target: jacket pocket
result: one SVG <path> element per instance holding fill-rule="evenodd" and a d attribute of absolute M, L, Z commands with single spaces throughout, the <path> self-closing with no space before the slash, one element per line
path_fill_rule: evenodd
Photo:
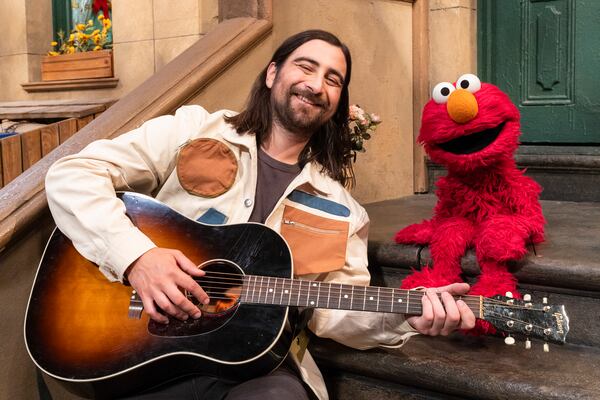
<path fill-rule="evenodd" d="M 180 150 L 177 161 L 177 175 L 181 186 L 189 193 L 198 196 L 212 198 L 222 195 L 230 189 L 234 184 L 238 169 L 238 163 L 236 158 L 231 149 L 223 143 L 215 139 L 205 138 L 200 138 L 192 141 L 184 145 Z"/>
<path fill-rule="evenodd" d="M 287 242 L 291 249 L 294 265 L 294 275 L 300 275 L 313 274 L 333 271 L 344 267 L 346 258 L 346 251 L 349 227 L 349 222 L 332 219 L 312 214 L 290 206 L 286 205 L 284 209 L 283 218 L 281 225 L 281 234 Z"/>

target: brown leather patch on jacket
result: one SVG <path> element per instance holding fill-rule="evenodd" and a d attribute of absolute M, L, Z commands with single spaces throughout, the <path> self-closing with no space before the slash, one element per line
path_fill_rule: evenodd
<path fill-rule="evenodd" d="M 284 211 L 281 229 L 281 234 L 286 240 L 291 250 L 294 263 L 294 275 L 300 275 L 320 273 L 341 269 L 345 264 L 349 222 L 336 220 L 315 215 L 290 206 L 286 205 Z"/>
<path fill-rule="evenodd" d="M 223 143 L 215 139 L 203 138 L 194 140 L 186 145 L 180 150 L 177 162 L 177 172 L 179 181 L 182 187 L 189 193 L 200 196 L 209 198 L 216 197 L 228 191 L 232 186 L 235 180 L 237 174 L 238 166 L 237 160 L 231 149 Z"/>

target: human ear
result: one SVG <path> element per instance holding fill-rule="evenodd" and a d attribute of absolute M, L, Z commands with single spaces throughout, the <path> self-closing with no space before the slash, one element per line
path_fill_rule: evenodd
<path fill-rule="evenodd" d="M 272 88 L 273 84 L 277 71 L 277 67 L 275 63 L 271 62 L 268 67 L 265 82 L 266 86 L 270 89 Z"/>

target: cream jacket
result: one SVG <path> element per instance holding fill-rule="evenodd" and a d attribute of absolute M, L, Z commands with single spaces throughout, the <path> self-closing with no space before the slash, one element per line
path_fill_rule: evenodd
<path fill-rule="evenodd" d="M 248 221 L 253 206 L 257 172 L 257 148 L 254 134 L 240 135 L 222 119 L 224 115 L 234 115 L 227 110 L 211 114 L 199 106 L 183 106 L 172 116 L 164 116 L 148 121 L 140 127 L 113 140 L 98 140 L 78 153 L 59 160 L 50 169 L 46 178 L 46 189 L 50 208 L 59 229 L 67 235 L 81 254 L 98 265 L 102 273 L 111 281 L 122 281 L 124 270 L 143 253 L 156 246 L 124 215 L 124 206 L 115 196 L 115 190 L 134 191 L 150 195 L 190 218 L 209 223 L 239 223 Z M 367 268 L 367 239 L 369 219 L 365 211 L 340 184 L 321 173 L 317 165 L 308 163 L 291 183 L 266 221 L 266 225 L 281 233 L 291 246 L 294 264 L 294 273 L 298 278 L 367 286 L 371 280 Z M 316 309 L 308 327 L 318 336 L 332 339 L 356 349 L 366 349 L 380 346 L 399 347 L 415 333 L 401 315 L 392 314 Z M 321 400 L 328 398 L 322 376 L 308 351 L 300 357 L 292 352 L 292 356 L 304 380 Z"/>

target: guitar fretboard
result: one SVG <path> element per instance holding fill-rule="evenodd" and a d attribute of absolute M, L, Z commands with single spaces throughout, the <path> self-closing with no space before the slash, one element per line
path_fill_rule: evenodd
<path fill-rule="evenodd" d="M 240 301 L 246 303 L 322 308 L 408 314 L 421 314 L 422 310 L 421 300 L 423 293 L 419 291 L 379 287 L 361 286 L 273 277 L 264 276 L 246 275 L 243 279 L 243 286 Z M 481 313 L 474 302 L 471 307 L 476 315 Z"/>

